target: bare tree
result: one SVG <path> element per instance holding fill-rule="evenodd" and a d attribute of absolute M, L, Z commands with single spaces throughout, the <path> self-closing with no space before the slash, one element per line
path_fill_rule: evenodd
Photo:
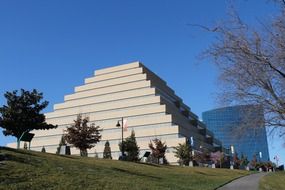
<path fill-rule="evenodd" d="M 265 116 L 265 124 L 272 127 L 273 131 L 278 127 L 285 129 L 285 1 L 279 1 L 281 6 L 280 13 L 272 19 L 271 23 L 266 23 L 260 22 L 260 28 L 252 28 L 241 20 L 237 13 L 233 10 L 228 20 L 224 21 L 213 29 L 206 29 L 217 34 L 217 40 L 202 54 L 208 58 L 211 58 L 218 67 L 220 71 L 220 82 L 222 89 L 220 96 L 222 101 L 228 105 L 243 104 L 247 104 L 262 105 Z M 284 129 L 279 136 L 285 136 Z M 251 120 L 255 122 L 264 122 L 262 121 L 255 121 Z"/>

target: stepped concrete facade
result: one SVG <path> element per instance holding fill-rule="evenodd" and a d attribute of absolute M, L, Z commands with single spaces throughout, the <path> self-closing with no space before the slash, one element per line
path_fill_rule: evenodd
<path fill-rule="evenodd" d="M 88 155 L 93 157 L 96 153 L 99 157 L 103 157 L 104 144 L 108 140 L 110 143 L 113 159 L 118 159 L 120 152 L 118 144 L 121 142 L 121 128 L 116 127 L 117 122 L 123 118 L 127 120 L 128 130 L 124 132 L 124 137 L 130 136 L 132 130 L 135 131 L 137 142 L 140 148 L 141 157 L 147 151 L 149 151 L 148 145 L 151 140 L 158 138 L 166 142 L 168 147 L 166 155 L 167 160 L 172 164 L 176 164 L 178 159 L 174 156 L 173 149 L 178 143 L 192 142 L 195 150 L 198 151 L 202 148 L 210 151 L 214 151 L 221 148 L 221 142 L 214 138 L 213 134 L 183 102 L 165 82 L 139 62 L 134 62 L 128 64 L 102 69 L 95 71 L 94 76 L 85 79 L 85 84 L 81 86 L 75 87 L 75 93 L 64 96 L 64 103 L 54 104 L 54 111 L 45 114 L 47 123 L 58 125 L 58 129 L 34 131 L 35 135 L 31 145 L 32 150 L 40 151 L 44 145 L 46 152 L 55 153 L 64 130 L 69 126 L 72 125 L 79 114 L 89 117 L 90 123 L 94 123 L 102 128 L 102 140 L 93 148 L 88 150 Z M 71 148 L 71 154 L 75 154 L 79 155 L 79 150 L 75 148 Z M 11 147 L 16 147 L 15 143 L 7 145 Z"/>

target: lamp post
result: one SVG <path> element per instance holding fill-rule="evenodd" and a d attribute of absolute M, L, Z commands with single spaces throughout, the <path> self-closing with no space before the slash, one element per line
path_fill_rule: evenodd
<path fill-rule="evenodd" d="M 118 120 L 116 127 L 121 127 L 121 136 L 122 140 L 121 138 L 122 143 L 121 152 L 122 156 L 122 160 L 124 156 L 124 151 L 123 136 L 123 126 L 124 128 L 123 120 L 124 120 L 122 116 L 121 120 L 121 124 L 120 125 L 120 120 Z"/>
<path fill-rule="evenodd" d="M 192 152 L 191 153 L 189 164 L 190 167 L 193 167 L 194 153 L 194 147 L 193 149 L 194 141 L 193 136 L 190 137 L 190 142 L 188 142 L 190 145 L 190 150 L 188 150 Z"/>
<path fill-rule="evenodd" d="M 233 157 L 235 152 L 233 144 L 232 146 L 231 144 L 230 148 L 232 156 L 232 161 L 230 167 L 230 169 L 234 169 L 234 157 Z"/>
<path fill-rule="evenodd" d="M 259 162 L 261 162 L 262 156 L 262 152 L 259 152 Z"/>
<path fill-rule="evenodd" d="M 261 163 L 262 156 L 262 152 L 259 152 L 259 163 Z M 260 167 L 259 170 L 261 173 L 263 171 L 262 167 Z"/>

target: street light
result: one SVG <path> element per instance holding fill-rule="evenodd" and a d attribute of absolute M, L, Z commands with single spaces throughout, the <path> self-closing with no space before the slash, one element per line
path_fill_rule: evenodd
<path fill-rule="evenodd" d="M 259 160 L 261 163 L 262 156 L 262 152 L 259 152 Z"/>
<path fill-rule="evenodd" d="M 262 152 L 260 150 L 259 155 L 259 162 L 261 163 L 262 156 Z M 261 173 L 263 171 L 262 167 L 260 167 L 259 170 Z"/>
<path fill-rule="evenodd" d="M 233 144 L 232 146 L 231 144 L 230 148 L 232 156 L 232 159 L 230 169 L 234 169 L 234 163 L 235 165 L 234 161 L 234 157 L 233 157 L 235 152 Z"/>
<path fill-rule="evenodd" d="M 232 155 L 233 154 L 235 153 L 234 146 L 232 144 L 230 147 Z"/>
<path fill-rule="evenodd" d="M 121 156 L 122 160 L 124 156 L 124 151 L 123 136 L 123 126 L 124 128 L 123 120 L 123 116 L 121 119 L 121 123 L 120 125 L 120 120 L 118 120 L 116 127 L 121 127 L 121 134 L 122 140 L 121 138 L 122 144 L 121 150 L 122 158 Z"/>

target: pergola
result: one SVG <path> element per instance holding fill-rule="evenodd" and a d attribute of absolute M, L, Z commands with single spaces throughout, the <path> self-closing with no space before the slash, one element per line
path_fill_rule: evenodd
<path fill-rule="evenodd" d="M 33 138 L 35 134 L 27 132 L 24 132 L 20 139 L 20 141 L 29 142 L 29 151 L 30 149 L 30 145 Z"/>

